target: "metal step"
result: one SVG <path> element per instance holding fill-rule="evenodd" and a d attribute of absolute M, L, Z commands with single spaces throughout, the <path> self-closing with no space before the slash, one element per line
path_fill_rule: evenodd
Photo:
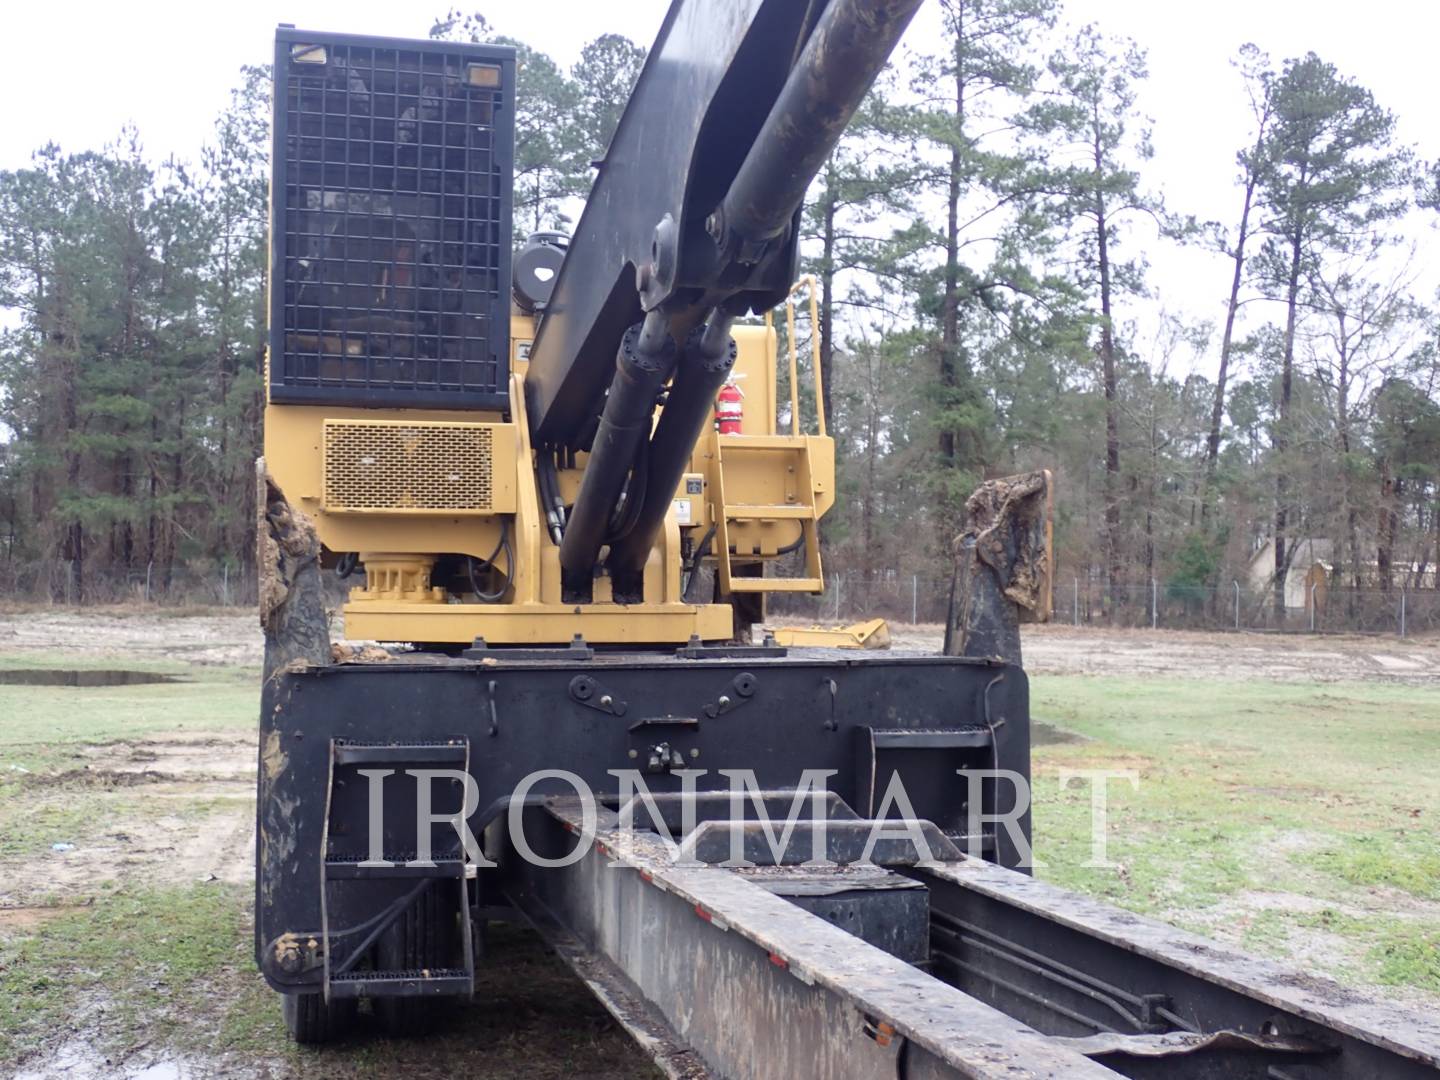
<path fill-rule="evenodd" d="M 355 998 L 373 996 L 389 997 L 467 995 L 473 992 L 473 978 L 464 969 L 433 969 L 422 971 L 372 971 L 348 972 L 330 976 L 329 992 L 331 998 Z"/>
<path fill-rule="evenodd" d="M 388 742 L 356 742 L 334 740 L 334 761 L 336 765 L 437 764 L 466 764 L 469 747 L 464 739 L 439 742 L 414 742 L 410 743 Z"/>
<path fill-rule="evenodd" d="M 720 594 L 817 593 L 823 591 L 824 577 L 820 558 L 816 493 L 812 484 L 809 441 L 799 437 L 721 437 L 717 444 L 719 459 L 713 496 L 718 507 L 714 550 Z M 756 532 L 764 537 L 764 544 L 782 545 L 790 541 L 789 535 L 777 541 L 773 527 L 784 522 L 799 522 L 800 529 L 799 546 L 805 556 L 800 578 L 749 577 L 736 572 L 736 562 L 754 560 L 762 543 Z M 744 490 L 744 475 L 768 463 L 792 478 L 784 489 Z M 732 464 L 748 455 L 749 461 L 738 470 L 734 493 L 741 497 L 786 500 L 780 503 L 731 502 L 726 494 L 726 459 Z M 732 543 L 747 550 L 731 554 Z"/>
<path fill-rule="evenodd" d="M 455 854 L 432 856 L 431 865 L 412 865 L 416 857 L 414 853 L 396 853 L 383 856 L 384 865 L 369 863 L 366 856 L 331 856 L 324 861 L 325 880 L 390 879 L 449 879 L 465 877 L 467 865 L 463 858 Z"/>
<path fill-rule="evenodd" d="M 977 748 L 990 746 L 994 740 L 990 728 L 976 725 L 971 727 L 952 729 L 871 729 L 872 746 L 877 750 L 911 750 L 934 749 Z"/>
<path fill-rule="evenodd" d="M 785 592 L 822 592 L 824 587 L 823 580 L 816 578 L 759 578 L 731 577 L 729 590 L 733 593 Z"/>
<path fill-rule="evenodd" d="M 346 766 L 369 765 L 404 767 L 419 765 L 447 765 L 459 770 L 469 770 L 469 744 L 466 738 L 446 738 L 429 740 L 373 741 L 334 739 L 330 745 L 330 765 L 325 798 L 327 813 L 320 848 L 321 889 L 326 901 L 343 897 L 353 902 L 333 908 L 330 902 L 321 902 L 321 937 L 325 993 L 330 997 L 352 998 L 363 997 L 473 994 L 474 982 L 471 920 L 463 917 L 469 906 L 469 879 L 465 853 L 447 842 L 432 851 L 426 865 L 413 865 L 417 852 L 393 850 L 371 864 L 367 854 L 331 849 L 331 823 L 328 810 L 333 804 L 338 773 Z M 461 928 L 460 941 L 452 956 L 426 957 L 452 966 L 413 971 L 352 971 L 353 965 L 363 962 L 366 950 L 402 912 L 391 900 L 393 889 L 368 884 L 379 879 L 418 882 L 402 900 L 413 903 L 423 892 L 452 893 Z M 352 921 L 337 935 L 347 946 L 336 955 L 331 910 L 344 910 Z M 355 914 L 354 899 L 374 913 L 368 922 Z M 362 842 L 358 840 L 340 841 L 342 847 Z M 363 939 L 348 937 L 364 931 Z"/>

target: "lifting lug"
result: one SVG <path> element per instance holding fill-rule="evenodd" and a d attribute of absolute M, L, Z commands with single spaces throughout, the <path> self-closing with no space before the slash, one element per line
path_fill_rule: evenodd
<path fill-rule="evenodd" d="M 706 716 L 713 719 L 732 711 L 747 703 L 755 693 L 758 683 L 756 676 L 749 672 L 742 672 L 734 677 L 726 691 L 722 692 L 716 700 L 705 705 L 703 711 Z"/>
<path fill-rule="evenodd" d="M 628 707 L 627 703 L 600 685 L 598 681 L 589 675 L 578 675 L 570 681 L 569 692 L 572 699 L 582 705 L 610 715 L 621 717 L 625 715 Z"/>

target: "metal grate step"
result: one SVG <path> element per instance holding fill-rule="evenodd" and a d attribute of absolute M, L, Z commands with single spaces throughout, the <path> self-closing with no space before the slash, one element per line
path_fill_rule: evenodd
<path fill-rule="evenodd" d="M 401 878 L 416 879 L 452 879 L 466 876 L 467 863 L 458 853 L 432 854 L 430 866 L 411 866 L 417 855 L 413 853 L 386 853 L 382 861 L 390 865 L 367 865 L 368 856 L 330 856 L 324 863 L 325 876 L 327 880 L 387 879 Z"/>
<path fill-rule="evenodd" d="M 994 739 L 990 728 L 978 724 L 950 729 L 872 729 L 871 736 L 875 750 L 892 750 L 978 748 L 991 745 Z"/>
<path fill-rule="evenodd" d="M 330 977 L 330 997 L 353 998 L 371 996 L 433 996 L 469 994 L 473 991 L 473 978 L 463 968 L 445 968 L 424 970 L 344 972 Z"/>
<path fill-rule="evenodd" d="M 466 764 L 468 749 L 466 740 L 458 740 L 398 743 L 373 743 L 336 740 L 334 745 L 335 765 L 371 764 Z"/>

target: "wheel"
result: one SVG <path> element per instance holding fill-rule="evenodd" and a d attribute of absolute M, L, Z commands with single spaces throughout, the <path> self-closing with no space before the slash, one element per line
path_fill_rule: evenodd
<path fill-rule="evenodd" d="M 378 970 L 421 970 L 454 967 L 457 962 L 459 931 L 454 904 L 445 904 L 441 889 L 430 886 L 383 933 L 375 949 Z M 374 1008 L 384 1030 L 392 1036 L 411 1037 L 429 1032 L 452 1003 L 447 997 L 424 996 L 420 997 L 379 997 L 373 999 Z"/>
<path fill-rule="evenodd" d="M 282 1014 L 289 1034 L 297 1044 L 316 1045 L 333 1041 L 348 1029 L 356 1012 L 356 1003 L 352 1001 L 338 1001 L 327 1005 L 321 993 L 282 993 Z"/>

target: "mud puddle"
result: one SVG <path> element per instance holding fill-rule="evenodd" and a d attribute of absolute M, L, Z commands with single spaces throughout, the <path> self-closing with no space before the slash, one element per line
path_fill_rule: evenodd
<path fill-rule="evenodd" d="M 146 671 L 115 669 L 0 669 L 0 685 L 13 685 L 45 687 L 95 688 L 173 683 L 185 681 L 176 676 Z"/>

